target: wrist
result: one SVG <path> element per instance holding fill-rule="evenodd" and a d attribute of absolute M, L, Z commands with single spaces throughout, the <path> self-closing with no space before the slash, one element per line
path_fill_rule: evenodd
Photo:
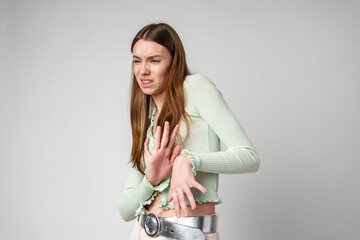
<path fill-rule="evenodd" d="M 192 164 L 191 159 L 189 153 L 185 152 L 181 154 L 175 159 L 175 164 L 176 162 L 178 166 L 179 164 L 188 166 L 192 168 Z M 180 158 L 180 162 L 179 160 Z"/>
<path fill-rule="evenodd" d="M 181 155 L 185 153 L 187 154 L 187 158 L 190 162 L 190 165 L 192 169 L 192 171 L 195 177 L 196 175 L 196 173 L 200 163 L 199 160 L 199 158 L 192 152 L 185 148 L 185 149 L 182 150 L 180 154 Z"/>
<path fill-rule="evenodd" d="M 182 153 L 186 156 L 187 162 L 187 163 L 191 168 L 192 166 L 192 162 L 191 161 L 190 154 L 186 152 L 184 153 Z"/>
<path fill-rule="evenodd" d="M 150 179 L 146 173 L 145 176 L 148 182 L 153 186 L 157 186 L 160 182 L 158 182 L 155 180 L 151 178 Z"/>
<path fill-rule="evenodd" d="M 147 177 L 145 175 L 142 182 L 143 182 L 144 186 L 148 189 L 152 189 L 152 190 L 161 192 L 169 186 L 171 179 L 169 175 L 166 179 L 160 181 L 159 183 L 155 185 L 149 182 Z"/>

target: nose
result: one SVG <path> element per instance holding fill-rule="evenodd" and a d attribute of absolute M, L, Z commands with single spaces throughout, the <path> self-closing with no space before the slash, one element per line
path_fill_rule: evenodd
<path fill-rule="evenodd" d="M 149 73 L 150 72 L 146 62 L 143 62 L 140 69 L 140 74 L 144 75 L 148 75 Z"/>

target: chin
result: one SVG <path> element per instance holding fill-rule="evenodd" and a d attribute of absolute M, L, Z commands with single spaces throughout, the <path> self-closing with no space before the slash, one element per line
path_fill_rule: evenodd
<path fill-rule="evenodd" d="M 142 92 L 146 95 L 152 95 L 152 92 L 147 90 L 144 91 L 143 89 Z"/>

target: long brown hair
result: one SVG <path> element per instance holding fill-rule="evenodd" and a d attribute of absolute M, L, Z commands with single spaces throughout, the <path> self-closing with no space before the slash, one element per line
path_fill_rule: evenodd
<path fill-rule="evenodd" d="M 165 23 L 154 23 L 145 26 L 137 33 L 131 44 L 131 52 L 133 52 L 133 48 L 137 41 L 141 39 L 154 41 L 168 49 L 172 56 L 172 61 L 166 81 L 165 88 L 164 101 L 157 120 L 157 125 L 161 126 L 161 132 L 160 139 L 162 139 L 165 121 L 169 121 L 169 133 L 171 134 L 176 125 L 183 119 L 186 124 L 187 133 L 185 139 L 179 139 L 179 132 L 174 145 L 172 147 L 172 151 L 177 144 L 185 142 L 188 136 L 189 128 L 189 123 L 190 117 L 185 110 L 185 104 L 183 87 L 183 83 L 186 77 L 190 73 L 187 66 L 185 52 L 181 41 L 177 33 L 172 27 Z M 133 72 L 132 77 L 132 84 L 130 106 L 130 116 L 132 131 L 133 145 L 132 143 L 131 160 L 132 165 L 143 174 L 145 170 L 144 151 L 144 143 L 146 139 L 147 130 L 150 126 L 150 122 L 149 118 L 154 106 L 152 96 L 144 94 L 139 86 Z"/>

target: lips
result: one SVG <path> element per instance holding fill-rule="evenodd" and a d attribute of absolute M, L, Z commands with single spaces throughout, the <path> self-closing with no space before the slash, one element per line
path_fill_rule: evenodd
<path fill-rule="evenodd" d="M 153 83 L 153 81 L 149 79 L 141 79 L 141 83 L 143 87 L 143 88 L 147 88 L 150 87 Z M 148 81 L 149 82 L 144 82 L 144 81 Z"/>
<path fill-rule="evenodd" d="M 153 80 L 150 79 L 141 79 L 141 81 L 145 83 L 145 82 L 149 83 L 149 82 L 153 82 Z M 146 81 L 144 82 L 144 81 Z"/>

